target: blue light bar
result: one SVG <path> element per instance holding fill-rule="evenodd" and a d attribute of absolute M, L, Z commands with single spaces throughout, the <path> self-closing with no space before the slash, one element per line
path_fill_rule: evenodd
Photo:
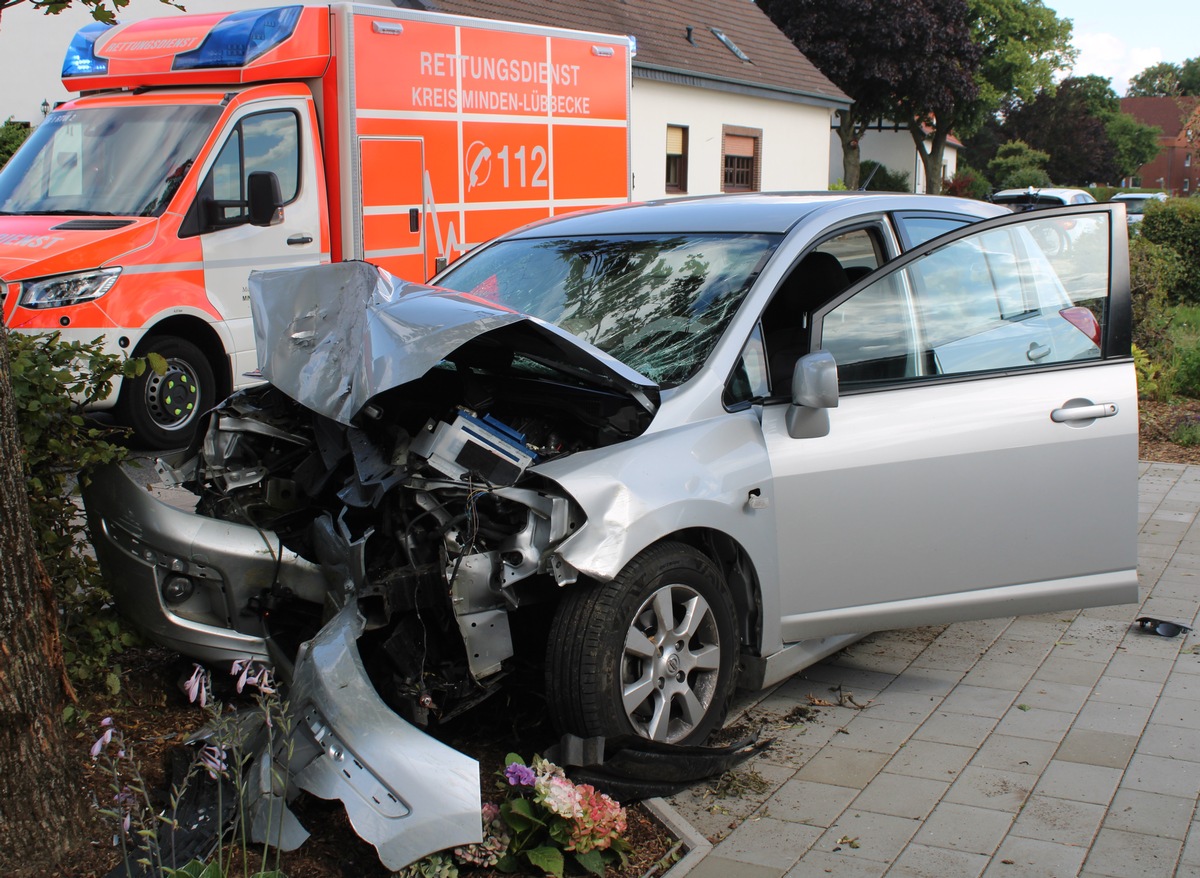
<path fill-rule="evenodd" d="M 234 13 L 221 20 L 197 49 L 177 56 L 173 63 L 173 70 L 186 70 L 206 68 L 243 66 L 289 38 L 293 33 L 301 15 L 302 7 L 295 5 L 270 9 L 251 10 Z"/>
<path fill-rule="evenodd" d="M 99 58 L 95 55 L 95 41 L 112 26 L 101 22 L 93 22 L 81 28 L 74 36 L 68 48 L 62 68 L 61 77 L 66 78 L 74 76 L 99 75 L 107 73 L 107 59 Z"/>

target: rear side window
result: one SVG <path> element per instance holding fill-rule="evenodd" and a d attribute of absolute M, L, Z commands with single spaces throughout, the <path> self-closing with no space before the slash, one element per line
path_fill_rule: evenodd
<path fill-rule="evenodd" d="M 838 365 L 840 386 L 847 390 L 948 376 L 1015 370 L 1101 358 L 1104 329 L 1108 316 L 1109 213 L 1035 219 L 962 237 L 886 275 L 820 316 L 820 347 L 833 353 Z"/>

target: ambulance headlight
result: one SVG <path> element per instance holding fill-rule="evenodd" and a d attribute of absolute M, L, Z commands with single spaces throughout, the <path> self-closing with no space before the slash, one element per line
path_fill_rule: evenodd
<path fill-rule="evenodd" d="M 121 272 L 121 268 L 108 268 L 92 271 L 48 277 L 22 283 L 20 305 L 27 308 L 42 309 L 73 305 L 99 298 L 112 287 Z"/>

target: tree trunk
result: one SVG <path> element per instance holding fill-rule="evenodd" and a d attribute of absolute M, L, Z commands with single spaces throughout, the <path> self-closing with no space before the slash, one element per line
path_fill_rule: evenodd
<path fill-rule="evenodd" d="M 61 721 L 62 709 L 73 694 L 65 673 L 57 623 L 57 609 L 50 581 L 35 550 L 12 395 L 6 333 L 0 328 L 0 875 L 18 874 L 25 868 L 55 864 L 77 840 L 88 805 L 88 796 L 76 786 L 67 747 L 69 739 Z"/>
<path fill-rule="evenodd" d="M 854 190 L 858 188 L 860 181 L 861 154 L 860 152 L 861 124 L 856 118 L 853 107 L 846 110 L 838 110 L 839 121 L 838 133 L 843 153 L 843 181 L 847 189 Z"/>
<path fill-rule="evenodd" d="M 950 128 L 936 127 L 931 135 L 919 121 L 910 121 L 908 127 L 918 153 L 922 161 L 925 173 L 927 194 L 942 194 L 942 168 L 945 146 Z M 930 145 L 925 145 L 928 139 Z"/>

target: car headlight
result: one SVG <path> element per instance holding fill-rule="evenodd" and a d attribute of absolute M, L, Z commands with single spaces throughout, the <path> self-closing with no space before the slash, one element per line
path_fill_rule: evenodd
<path fill-rule="evenodd" d="M 66 306 L 96 299 L 108 291 L 116 281 L 121 271 L 119 267 L 49 277 L 22 283 L 20 304 L 26 308 L 41 309 Z"/>

